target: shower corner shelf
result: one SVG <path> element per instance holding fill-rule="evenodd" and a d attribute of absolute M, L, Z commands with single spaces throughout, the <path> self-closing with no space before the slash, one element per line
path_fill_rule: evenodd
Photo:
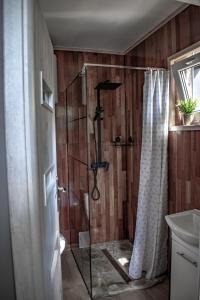
<path fill-rule="evenodd" d="M 135 146 L 135 143 L 130 143 L 116 142 L 115 141 L 111 143 L 112 145 L 112 146 L 116 147 L 120 147 L 127 146 L 128 147 Z"/>

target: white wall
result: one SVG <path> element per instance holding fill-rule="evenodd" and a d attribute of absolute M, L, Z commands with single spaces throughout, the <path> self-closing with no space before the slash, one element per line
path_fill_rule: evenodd
<path fill-rule="evenodd" d="M 40 209 L 40 200 L 38 190 L 38 165 L 36 141 L 35 90 L 35 39 L 34 21 L 36 8 L 35 5 L 37 1 L 33 0 L 3 0 L 4 28 L 4 62 L 5 122 L 7 172 L 9 184 L 8 191 L 10 210 L 10 218 L 15 280 L 17 300 L 45 300 L 43 262 L 41 253 L 42 245 Z M 2 300 L 10 300 L 13 298 L 2 298 Z"/>

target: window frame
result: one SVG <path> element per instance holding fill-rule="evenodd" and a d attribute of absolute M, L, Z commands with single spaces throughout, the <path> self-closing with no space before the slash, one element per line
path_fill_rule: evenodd
<path fill-rule="evenodd" d="M 190 98 L 187 87 L 185 83 L 185 80 L 181 77 L 184 75 L 180 72 L 198 65 L 200 66 L 200 53 L 196 53 L 196 54 L 181 60 L 173 64 L 171 67 L 175 82 L 179 95 L 181 99 L 185 99 Z"/>
<path fill-rule="evenodd" d="M 177 115 L 177 110 L 175 105 L 178 98 L 177 95 L 177 88 L 175 84 L 175 81 L 172 69 L 172 66 L 178 62 L 182 61 L 183 62 L 186 58 L 190 58 L 196 54 L 200 53 L 200 40 L 193 44 L 177 52 L 176 53 L 176 49 L 174 49 L 174 53 L 170 56 L 169 56 L 167 60 L 168 62 L 168 68 L 170 72 L 170 89 L 169 93 L 170 97 L 169 104 L 169 132 L 194 131 L 200 131 L 200 125 L 196 125 L 184 126 L 178 122 L 176 117 Z"/>

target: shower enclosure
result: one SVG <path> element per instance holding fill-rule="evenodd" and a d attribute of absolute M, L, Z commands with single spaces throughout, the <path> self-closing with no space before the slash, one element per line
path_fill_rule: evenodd
<path fill-rule="evenodd" d="M 134 150 L 140 138 L 134 131 L 133 106 L 136 95 L 132 87 L 137 77 L 143 78 L 144 71 L 121 66 L 91 65 L 84 65 L 82 70 L 67 88 L 67 117 L 68 139 L 68 169 L 70 209 L 71 243 L 71 248 L 77 264 L 89 292 L 93 298 L 114 294 L 127 289 L 130 279 L 127 272 L 132 251 L 132 243 L 134 232 L 136 209 L 134 188 L 139 183 L 134 180 L 133 172 L 135 156 Z"/>

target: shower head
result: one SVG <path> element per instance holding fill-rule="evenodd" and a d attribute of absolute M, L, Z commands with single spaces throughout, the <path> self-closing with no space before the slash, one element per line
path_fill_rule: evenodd
<path fill-rule="evenodd" d="M 109 80 L 105 80 L 107 81 L 101 82 L 97 85 L 95 89 L 100 90 L 114 90 L 121 86 L 122 84 L 123 83 L 110 82 Z"/>

